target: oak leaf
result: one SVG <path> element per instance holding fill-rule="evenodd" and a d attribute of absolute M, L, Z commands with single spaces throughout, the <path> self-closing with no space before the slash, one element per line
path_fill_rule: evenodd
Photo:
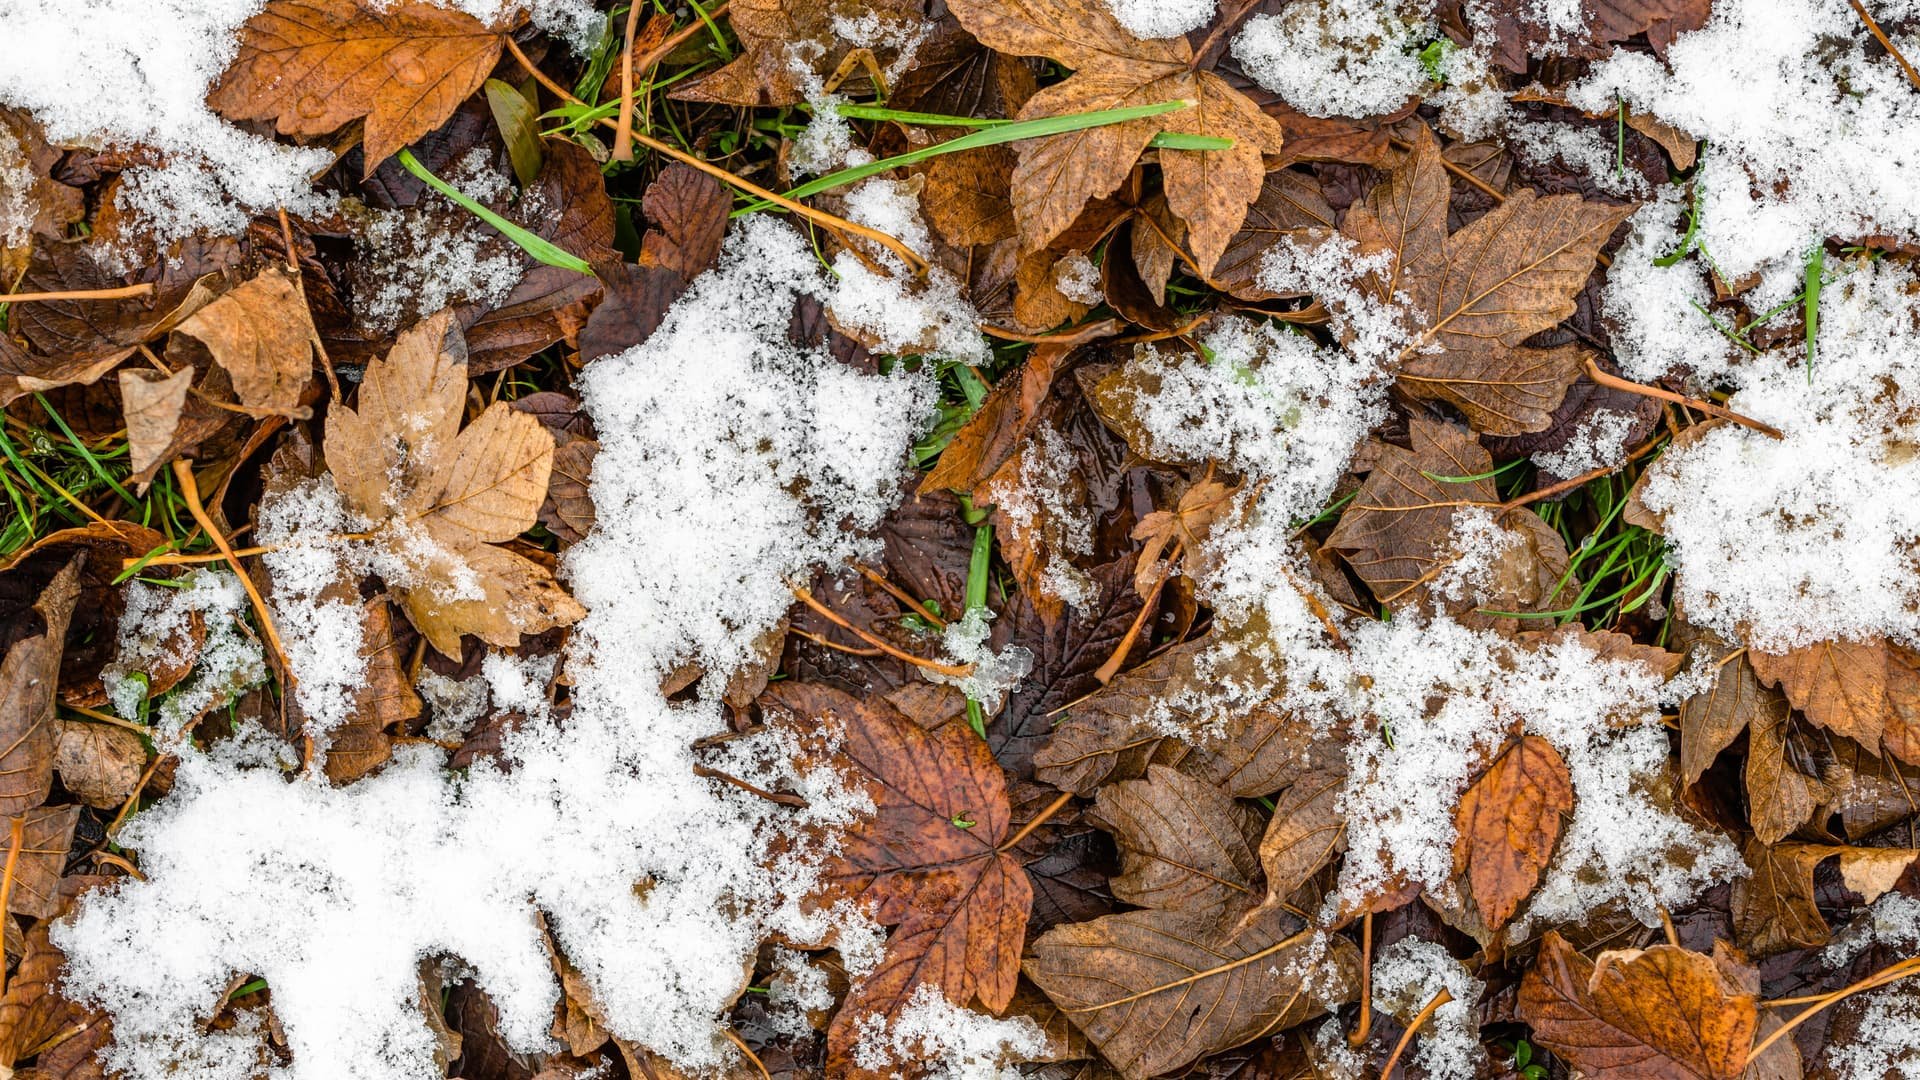
<path fill-rule="evenodd" d="M 1733 985 L 1708 956 L 1668 945 L 1603 953 L 1597 962 L 1583 957 L 1557 933 L 1550 931 L 1543 937 L 1537 961 L 1522 981 L 1518 1002 L 1519 1016 L 1532 1027 L 1534 1039 L 1594 1080 L 1733 1080 L 1741 1073 L 1759 1021 L 1755 994 Z"/>
<path fill-rule="evenodd" d="M 1003 1009 L 1013 997 L 1033 890 L 1017 857 L 1002 849 L 1012 830 L 1006 780 L 985 744 L 962 725 L 923 729 L 877 696 L 864 700 L 823 685 L 781 681 L 759 698 L 769 723 L 807 732 L 828 725 L 840 727 L 843 740 L 835 760 L 846 763 L 849 783 L 870 795 L 874 817 L 844 835 L 840 851 L 822 871 L 814 902 L 826 907 L 845 900 L 861 904 L 879 923 L 894 927 L 881 966 L 856 987 L 829 1030 L 829 1058 L 845 1062 L 864 1017 L 894 1015 L 922 984 L 935 986 L 957 1005 L 978 1000 L 989 1009 Z"/>
<path fill-rule="evenodd" d="M 1201 273 L 1210 273 L 1261 191 L 1266 173 L 1264 155 L 1281 153 L 1284 131 L 1253 102 L 1214 73 L 1197 69 L 1194 51 L 1184 38 L 1141 40 L 1130 35 L 1098 0 L 956 0 L 948 6 L 965 28 L 991 49 L 1022 56 L 1044 56 L 1074 71 L 1072 77 L 1037 92 L 1018 113 L 1021 120 L 1183 100 L 1193 103 L 1189 108 L 1161 115 L 1030 140 L 1021 144 L 1012 180 L 1012 201 L 1024 249 L 1040 249 L 1070 225 L 1088 202 L 1117 190 L 1157 132 L 1166 131 L 1231 138 L 1233 147 L 1216 151 L 1160 150 L 1168 206 L 1188 227 L 1187 241 Z"/>
<path fill-rule="evenodd" d="M 1513 193 L 1500 205 L 1451 236 L 1445 234 L 1450 191 L 1438 142 L 1424 126 L 1417 128 L 1407 158 L 1348 217 L 1341 230 L 1367 254 L 1388 253 L 1387 269 L 1370 274 L 1363 287 L 1376 299 L 1403 302 L 1417 317 L 1418 330 L 1400 355 L 1399 388 L 1420 401 L 1443 401 L 1460 410 L 1478 433 L 1507 436 L 1544 429 L 1585 362 L 1578 345 L 1531 349 L 1521 343 L 1571 315 L 1600 249 L 1631 209 L 1565 195 L 1539 196 L 1524 188 Z"/>
<path fill-rule="evenodd" d="M 1466 790 L 1455 811 L 1454 875 L 1464 881 L 1481 923 L 1493 932 L 1503 928 L 1538 883 L 1574 804 L 1571 778 L 1564 761 L 1548 741 L 1528 734 L 1515 742 Z"/>
<path fill-rule="evenodd" d="M 477 92 L 499 59 L 507 34 L 463 12 L 417 0 L 377 6 L 367 0 L 273 0 L 241 27 L 239 53 L 208 96 L 209 106 L 230 120 L 273 120 L 279 133 L 300 136 L 325 136 L 353 120 L 364 118 L 365 175 L 398 150 L 443 124 L 467 98 Z"/>
<path fill-rule="evenodd" d="M 372 523 L 375 541 L 413 570 L 409 584 L 388 583 L 411 621 L 437 650 L 452 658 L 461 655 L 460 636 L 470 633 L 495 646 L 512 647 L 520 636 L 570 624 L 585 610 L 559 587 L 546 567 L 497 545 L 533 527 L 544 499 L 552 466 L 555 441 L 536 418 L 497 401 L 463 429 L 461 423 L 467 388 L 464 342 L 446 311 L 401 334 L 387 358 L 368 364 L 354 409 L 337 404 L 329 413 L 324 448 L 336 484 L 349 508 Z"/>
<path fill-rule="evenodd" d="M 43 804 L 51 789 L 54 743 L 55 700 L 64 641 L 81 589 L 82 556 L 75 556 L 53 577 L 32 607 L 40 632 L 16 641 L 0 661 L 0 816 L 16 816 Z"/>

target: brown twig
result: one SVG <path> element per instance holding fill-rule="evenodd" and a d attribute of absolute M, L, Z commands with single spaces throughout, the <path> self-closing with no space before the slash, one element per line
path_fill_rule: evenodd
<path fill-rule="evenodd" d="M 900 257 L 916 273 L 923 273 L 929 268 L 926 261 L 895 237 L 786 198 L 752 183 L 723 168 L 642 133 L 634 132 L 633 139 L 643 146 L 693 167 L 751 195 L 793 212 L 837 234 L 850 233 L 883 245 Z M 524 69 L 552 93 L 576 104 L 585 104 L 538 69 L 514 41 L 509 37 L 504 40 L 507 47 Z M 616 125 L 612 118 L 601 118 L 601 123 L 610 126 Z"/>
<path fill-rule="evenodd" d="M 220 550 L 246 592 L 260 620 L 262 631 L 288 679 L 292 678 L 285 651 L 271 617 L 267 604 L 226 538 L 215 525 L 203 506 L 190 459 L 180 458 L 173 461 L 172 469 L 190 513 Z"/>
<path fill-rule="evenodd" d="M 0 870 L 0 917 L 6 917 L 19 854 L 24 844 L 24 815 L 9 818 L 10 845 L 4 866 L 4 870 Z M 4 965 L 0 965 L 0 994 L 4 994 L 6 983 Z"/>
<path fill-rule="evenodd" d="M 105 829 L 105 835 L 110 838 L 114 836 L 118 827 L 130 813 L 138 801 L 146 785 L 150 782 L 160 765 L 169 756 L 165 754 L 156 754 L 115 816 Z"/>
<path fill-rule="evenodd" d="M 150 736 L 152 732 L 150 728 L 129 721 L 117 716 L 82 706 L 62 702 L 60 707 L 94 721 L 124 728 L 142 735 Z"/>
<path fill-rule="evenodd" d="M 1371 1024 L 1370 973 L 1373 929 L 1373 912 L 1369 909 L 1364 916 L 1362 925 L 1361 974 L 1359 997 L 1359 1012 L 1355 1029 L 1347 1036 L 1348 1045 L 1358 1047 L 1369 1038 Z"/>
<path fill-rule="evenodd" d="M 1515 498 L 1499 506 L 1499 517 L 1512 511 L 1539 502 L 1549 500 L 1584 486 L 1593 480 L 1615 473 L 1652 451 L 1661 440 L 1656 436 L 1631 452 L 1618 464 L 1600 467 Z"/>
<path fill-rule="evenodd" d="M 1012 836 L 998 847 L 997 851 L 1003 852 L 1011 850 L 1036 829 L 1052 817 L 1072 799 L 1072 792 L 1063 792 Z"/>
<path fill-rule="evenodd" d="M 1142 630 L 1164 587 L 1171 578 L 1174 566 L 1181 553 L 1182 539 L 1176 538 L 1170 548 L 1167 557 L 1159 566 L 1154 583 L 1126 632 L 1109 657 L 1093 675 L 1104 686 L 1116 676 Z"/>
<path fill-rule="evenodd" d="M 0 295 L 0 304 L 78 300 L 110 300 L 149 296 L 156 290 L 151 282 L 109 289 L 60 291 L 32 293 L 17 293 Z"/>
<path fill-rule="evenodd" d="M 947 625 L 946 621 L 904 590 L 893 584 L 883 575 L 863 564 L 856 563 L 855 567 L 860 573 L 896 599 L 907 605 L 921 617 L 936 627 L 943 628 Z"/>
<path fill-rule="evenodd" d="M 791 633 L 829 649 L 852 655 L 871 658 L 887 655 L 877 648 L 861 648 L 839 644 L 819 635 L 793 627 Z"/>
<path fill-rule="evenodd" d="M 722 1027 L 723 1032 L 755 1067 L 763 1080 L 771 1080 L 770 1074 L 761 1060 L 736 1033 L 729 1028 Z"/>
<path fill-rule="evenodd" d="M 695 775 L 705 778 L 720 780 L 767 800 L 781 805 L 804 809 L 809 805 L 805 798 L 796 794 L 769 791 L 727 773 L 702 765 L 695 765 L 692 770 Z"/>
<path fill-rule="evenodd" d="M 633 50 L 639 13 L 643 5 L 636 2 L 630 4 L 625 23 L 621 71 L 621 98 L 616 127 L 616 138 L 611 153 L 613 160 L 628 162 L 633 160 L 633 119 L 634 103 L 633 80 Z"/>
<path fill-rule="evenodd" d="M 1910 81 L 1920 89 L 1920 74 L 1908 61 L 1874 19 L 1860 0 L 1848 0 L 1870 32 L 1896 61 Z"/>
<path fill-rule="evenodd" d="M 1585 360 L 1585 373 L 1596 384 L 1613 389 L 1686 406 L 1760 432 L 1776 439 L 1784 439 L 1783 433 L 1771 426 L 1715 404 L 1677 394 L 1660 388 L 1632 382 L 1612 375 L 1601 369 L 1591 356 Z"/>
<path fill-rule="evenodd" d="M 1439 1007 L 1453 999 L 1449 990 L 1443 987 L 1422 1008 L 1414 1017 L 1400 1037 L 1381 1072 L 1381 1080 L 1388 1080 L 1417 1030 L 1426 1022 Z"/>
<path fill-rule="evenodd" d="M 1856 993 L 1886 985 L 1920 972 L 1920 957 L 1912 957 L 1895 963 L 1843 989 L 1809 998 L 1784 999 L 1765 1003 L 1769 1008 L 1810 1000 L 1810 1006 L 1781 1025 L 1750 1049 L 1746 1058 L 1747 1063 L 1753 1062 L 1773 1044 L 1806 1020 L 1828 1007 Z"/>
<path fill-rule="evenodd" d="M 796 598 L 834 624 L 854 634 L 862 640 L 896 659 L 948 677 L 965 678 L 974 672 L 974 664 L 952 665 L 926 659 L 903 651 L 860 628 L 822 603 L 803 586 L 791 585 L 791 590 Z"/>

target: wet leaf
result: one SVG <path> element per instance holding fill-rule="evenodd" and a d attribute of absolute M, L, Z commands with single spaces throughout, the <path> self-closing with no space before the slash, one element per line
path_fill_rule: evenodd
<path fill-rule="evenodd" d="M 1881 747 L 1910 764 L 1920 764 L 1920 653 L 1877 637 L 1856 641 L 1840 639 L 1819 642 L 1777 654 L 1751 649 L 1748 654 L 1761 681 L 1780 688 L 1791 702 L 1815 724 L 1845 736 L 1876 753 Z"/>
<path fill-rule="evenodd" d="M 1454 814 L 1458 836 L 1454 850 L 1455 875 L 1465 881 L 1480 922 L 1493 932 L 1502 929 L 1537 885 L 1551 857 L 1574 801 L 1571 777 L 1558 752 L 1544 739 L 1528 734 L 1514 743 L 1466 790 Z"/>
<path fill-rule="evenodd" d="M 50 790 L 53 764 L 55 699 L 64 642 L 75 605 L 81 594 L 80 578 L 84 557 L 74 557 L 55 575 L 32 607 L 40 632 L 16 641 L 0 661 L 0 815 L 16 816 L 43 804 Z"/>
<path fill-rule="evenodd" d="M 1115 836 L 1121 859 L 1121 873 L 1110 881 L 1115 897 L 1134 906 L 1198 913 L 1244 902 L 1258 894 L 1261 868 L 1255 849 L 1262 828 L 1258 816 L 1218 788 L 1164 765 L 1150 766 L 1146 779 L 1120 782 L 1100 790 L 1093 812 Z"/>
<path fill-rule="evenodd" d="M 364 118 L 365 174 L 408 144 L 443 124 L 461 103 L 480 88 L 502 53 L 505 33 L 462 12 L 414 0 L 406 0 L 378 10 L 358 0 L 274 0 L 242 26 L 239 53 L 207 97 L 210 107 L 232 120 L 272 120 L 281 134 L 311 136 L 327 135 L 351 121 Z"/>

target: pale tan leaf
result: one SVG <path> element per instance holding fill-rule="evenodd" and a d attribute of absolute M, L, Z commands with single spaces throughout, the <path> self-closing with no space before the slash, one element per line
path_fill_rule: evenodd
<path fill-rule="evenodd" d="M 147 753 L 139 735 L 120 727 L 82 721 L 60 720 L 56 723 L 54 763 L 64 787 L 84 803 L 97 809 L 116 810 L 134 790 L 147 764 Z"/>
<path fill-rule="evenodd" d="M 174 329 L 176 345 L 169 348 L 169 356 L 179 353 L 181 337 L 195 339 L 230 374 L 235 394 L 243 405 L 262 412 L 293 414 L 313 372 L 310 342 L 317 337 L 308 307 L 294 277 L 278 262 L 189 316 Z"/>
<path fill-rule="evenodd" d="M 142 474 L 165 462 L 164 458 L 173 441 L 195 374 L 192 367 L 183 367 L 168 377 L 142 369 L 129 369 L 119 372 L 119 384 L 128 435 L 130 469 L 135 475 Z"/>

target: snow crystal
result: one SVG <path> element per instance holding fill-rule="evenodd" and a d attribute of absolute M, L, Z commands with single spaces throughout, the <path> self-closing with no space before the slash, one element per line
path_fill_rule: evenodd
<path fill-rule="evenodd" d="M 811 914 L 799 906 L 836 831 L 872 807 L 803 749 L 798 736 L 767 730 L 709 751 L 704 762 L 762 788 L 795 791 L 809 806 L 797 812 L 693 774 L 695 741 L 728 728 L 717 700 L 669 704 L 657 690 L 663 674 L 687 659 L 704 666 L 713 685 L 754 655 L 753 643 L 792 603 L 787 583 L 870 550 L 852 531 L 875 525 L 897 493 L 906 450 L 925 424 L 933 398 L 930 374 L 862 375 L 786 337 L 792 303 L 804 294 L 831 303 L 836 287 L 788 225 L 759 217 L 736 226 L 718 267 L 696 281 L 646 343 L 588 366 L 580 381 L 603 444 L 592 477 L 597 529 L 567 553 L 566 569 L 589 614 L 576 628 L 568 656 L 573 708 L 565 723 L 525 725 L 507 736 L 502 757 L 450 775 L 436 746 L 404 745 L 382 771 L 342 789 L 310 774 L 287 780 L 261 737 L 224 740 L 207 752 L 182 751 L 174 794 L 130 821 L 121 841 L 139 851 L 147 878 L 91 894 L 54 934 L 70 958 L 67 991 L 114 1014 L 115 1040 L 104 1061 L 133 1080 L 156 1080 L 186 1062 L 206 1076 L 251 1075 L 260 1052 L 258 1023 L 207 1033 L 200 1022 L 236 973 L 267 979 L 293 1061 L 277 1077 L 397 1080 L 431 1073 L 434 1043 L 416 1010 L 418 961 L 457 956 L 498 1007 L 500 1034 L 515 1051 L 542 1051 L 559 992 L 534 913 L 537 909 L 619 1034 L 694 1070 L 718 1068 L 734 1053 L 714 1025 L 742 988 L 742 963 L 767 936 L 818 942 L 839 925 L 841 946 L 869 965 L 880 934 L 852 908 Z M 329 538 L 348 526 L 325 482 L 296 486 L 263 514 L 262 533 L 297 522 L 318 544 L 267 555 L 277 594 L 312 594 L 365 571 L 360 552 Z M 496 658 L 482 666 L 496 706 L 541 707 L 552 662 Z M 929 1005 L 908 1038 L 953 1041 L 958 1059 L 990 1057 L 992 1048 L 935 1024 L 939 1007 Z M 845 431 L 872 433 L 848 446 Z"/>
<path fill-rule="evenodd" d="M 1217 0 L 1105 0 L 1110 14 L 1133 36 L 1144 39 L 1178 37 L 1204 25 L 1215 16 Z"/>
<path fill-rule="evenodd" d="M 1089 306 L 1094 306 L 1102 302 L 1104 297 L 1099 287 L 1100 269 L 1083 253 L 1075 251 L 1062 257 L 1054 264 L 1053 275 L 1055 288 L 1069 300 Z"/>
<path fill-rule="evenodd" d="M 776 948 L 773 952 L 773 971 L 768 994 L 769 1018 L 774 1032 L 794 1038 L 808 1037 L 815 1030 L 808 1013 L 830 1011 L 835 1003 L 826 968 L 811 962 L 806 954 L 788 948 Z"/>
<path fill-rule="evenodd" d="M 1769 304 L 1793 294 L 1806 251 L 1821 237 L 1857 238 L 1875 234 L 1920 235 L 1920 161 L 1889 148 L 1912 147 L 1920 124 L 1920 99 L 1894 59 L 1881 53 L 1847 0 L 1720 0 L 1703 29 L 1680 35 L 1667 51 L 1666 65 L 1650 53 L 1619 49 L 1568 92 L 1574 105 L 1592 111 L 1612 111 L 1620 100 L 1705 141 L 1700 164 L 1701 238 L 1729 282 L 1763 271 L 1762 304 Z"/>
<path fill-rule="evenodd" d="M 458 680 L 423 667 L 415 683 L 415 688 L 427 710 L 429 718 L 424 733 L 428 738 L 445 743 L 458 743 L 478 720 L 487 715 L 490 696 L 488 680 L 482 676 Z"/>
<path fill-rule="evenodd" d="M 1013 1064 L 1042 1056 L 1048 1044 L 1044 1033 L 1030 1017 L 1020 1016 L 998 1019 L 953 1005 L 935 988 L 922 983 L 889 1025 L 880 1015 L 865 1018 L 853 1049 L 854 1063 L 862 1069 L 880 1071 L 905 1062 L 927 1062 L 933 1067 L 925 1074 L 932 1080 L 1018 1080 L 1023 1075 Z"/>
<path fill-rule="evenodd" d="M 1276 15 L 1260 15 L 1248 21 L 1233 41 L 1232 52 L 1249 77 L 1308 115 L 1365 117 L 1395 111 L 1428 84 L 1429 76 L 1418 56 L 1422 44 L 1433 36 L 1432 0 L 1382 4 L 1375 0 L 1298 0 Z"/>
<path fill-rule="evenodd" d="M 39 209 L 33 195 L 35 176 L 21 144 L 10 130 L 0 125 L 0 249 L 23 247 L 26 243 Z"/>
<path fill-rule="evenodd" d="M 526 273 L 526 261 L 519 249 L 505 242 L 499 233 L 462 209 L 451 216 L 415 208 L 368 211 L 356 238 L 362 251 L 353 268 L 358 312 L 370 328 L 383 333 L 452 305 L 472 303 L 491 308 L 506 298 Z M 445 177 L 456 189 L 483 204 L 511 191 L 511 180 L 504 171 L 493 167 L 483 147 L 455 162 Z"/>
<path fill-rule="evenodd" d="M 1542 120 L 1512 120 L 1502 128 L 1515 155 L 1538 166 L 1557 161 L 1565 167 L 1586 177 L 1598 190 L 1621 196 L 1641 196 L 1647 193 L 1648 185 L 1644 176 L 1635 168 L 1623 167 L 1614 129 Z"/>
<path fill-rule="evenodd" d="M 1627 449 L 1626 442 L 1637 420 L 1633 413 L 1599 408 L 1585 415 L 1572 437 L 1559 450 L 1535 452 L 1530 458 L 1546 476 L 1557 479 L 1568 479 L 1597 468 L 1614 466 L 1623 461 Z"/>
<path fill-rule="evenodd" d="M 1614 357 L 1627 377 L 1648 382 L 1673 372 L 1690 372 L 1699 386 L 1710 387 L 1728 377 L 1740 352 L 1731 340 L 1715 328 L 1704 312 L 1715 298 L 1706 275 L 1693 259 L 1671 260 L 1682 239 L 1676 225 L 1686 216 L 1686 202 L 1679 188 L 1669 187 L 1661 190 L 1660 197 L 1632 214 L 1629 233 L 1606 272 L 1604 303 Z M 1659 259 L 1668 259 L 1672 265 L 1658 266 Z"/>
<path fill-rule="evenodd" d="M 1825 1063 L 1840 1080 L 1876 1080 L 1897 1074 L 1902 1080 L 1920 1080 L 1920 990 L 1909 979 L 1865 994 L 1841 1007 L 1859 1010 L 1859 1020 L 1850 1040 L 1828 1043 Z M 1850 964 L 1869 947 L 1878 946 L 1902 956 L 1912 954 L 1920 945 L 1920 901 L 1896 892 L 1888 892 L 1823 950 L 1820 959 L 1832 969 Z"/>
<path fill-rule="evenodd" d="M 1431 587 L 1435 594 L 1451 600 L 1476 602 L 1482 599 L 1501 558 L 1524 542 L 1520 535 L 1504 527 L 1491 510 L 1483 507 L 1470 507 L 1457 510 L 1451 518 L 1453 531 L 1443 569 L 1434 577 Z"/>
<path fill-rule="evenodd" d="M 190 623 L 197 618 L 206 634 L 195 658 L 195 671 L 162 699 L 152 721 L 156 731 L 170 737 L 210 709 L 218 707 L 267 676 L 263 653 L 244 621 L 250 605 L 238 578 L 223 570 L 204 568 L 187 573 L 172 587 L 153 586 L 137 580 L 129 583 L 123 593 L 126 607 L 118 628 L 118 654 L 101 675 L 114 711 L 128 719 L 138 719 L 150 685 L 144 674 L 160 667 L 177 667 L 185 658 L 177 650 L 190 643 Z"/>
<path fill-rule="evenodd" d="M 1772 653 L 1823 639 L 1886 635 L 1906 641 L 1920 640 L 1920 458 L 1913 451 L 1920 438 L 1914 417 L 1920 394 L 1920 317 L 1914 301 L 1920 281 L 1906 268 L 1868 263 L 1827 286 L 1822 295 L 1818 350 L 1811 372 L 1800 341 L 1744 361 L 1742 386 L 1727 407 L 1781 429 L 1784 440 L 1729 423 L 1669 449 L 1649 468 L 1640 499 L 1664 521 L 1679 601 L 1692 619 Z"/>
<path fill-rule="evenodd" d="M 1010 645 L 995 654 L 987 644 L 993 612 L 984 607 L 969 607 L 961 619 L 948 623 L 942 634 L 942 647 L 956 664 L 973 664 L 973 672 L 964 676 L 949 676 L 927 672 L 929 680 L 955 686 L 969 699 L 980 703 L 988 713 L 996 711 L 1007 693 L 1018 686 L 1033 667 L 1033 655 L 1030 649 Z"/>
<path fill-rule="evenodd" d="M 1477 1004 L 1485 988 L 1442 945 L 1409 936 L 1379 951 L 1372 968 L 1374 1006 L 1406 1023 L 1444 988 L 1452 998 L 1437 1008 L 1418 1035 L 1413 1060 L 1434 1080 L 1474 1080 L 1488 1056 L 1481 1044 Z"/>

